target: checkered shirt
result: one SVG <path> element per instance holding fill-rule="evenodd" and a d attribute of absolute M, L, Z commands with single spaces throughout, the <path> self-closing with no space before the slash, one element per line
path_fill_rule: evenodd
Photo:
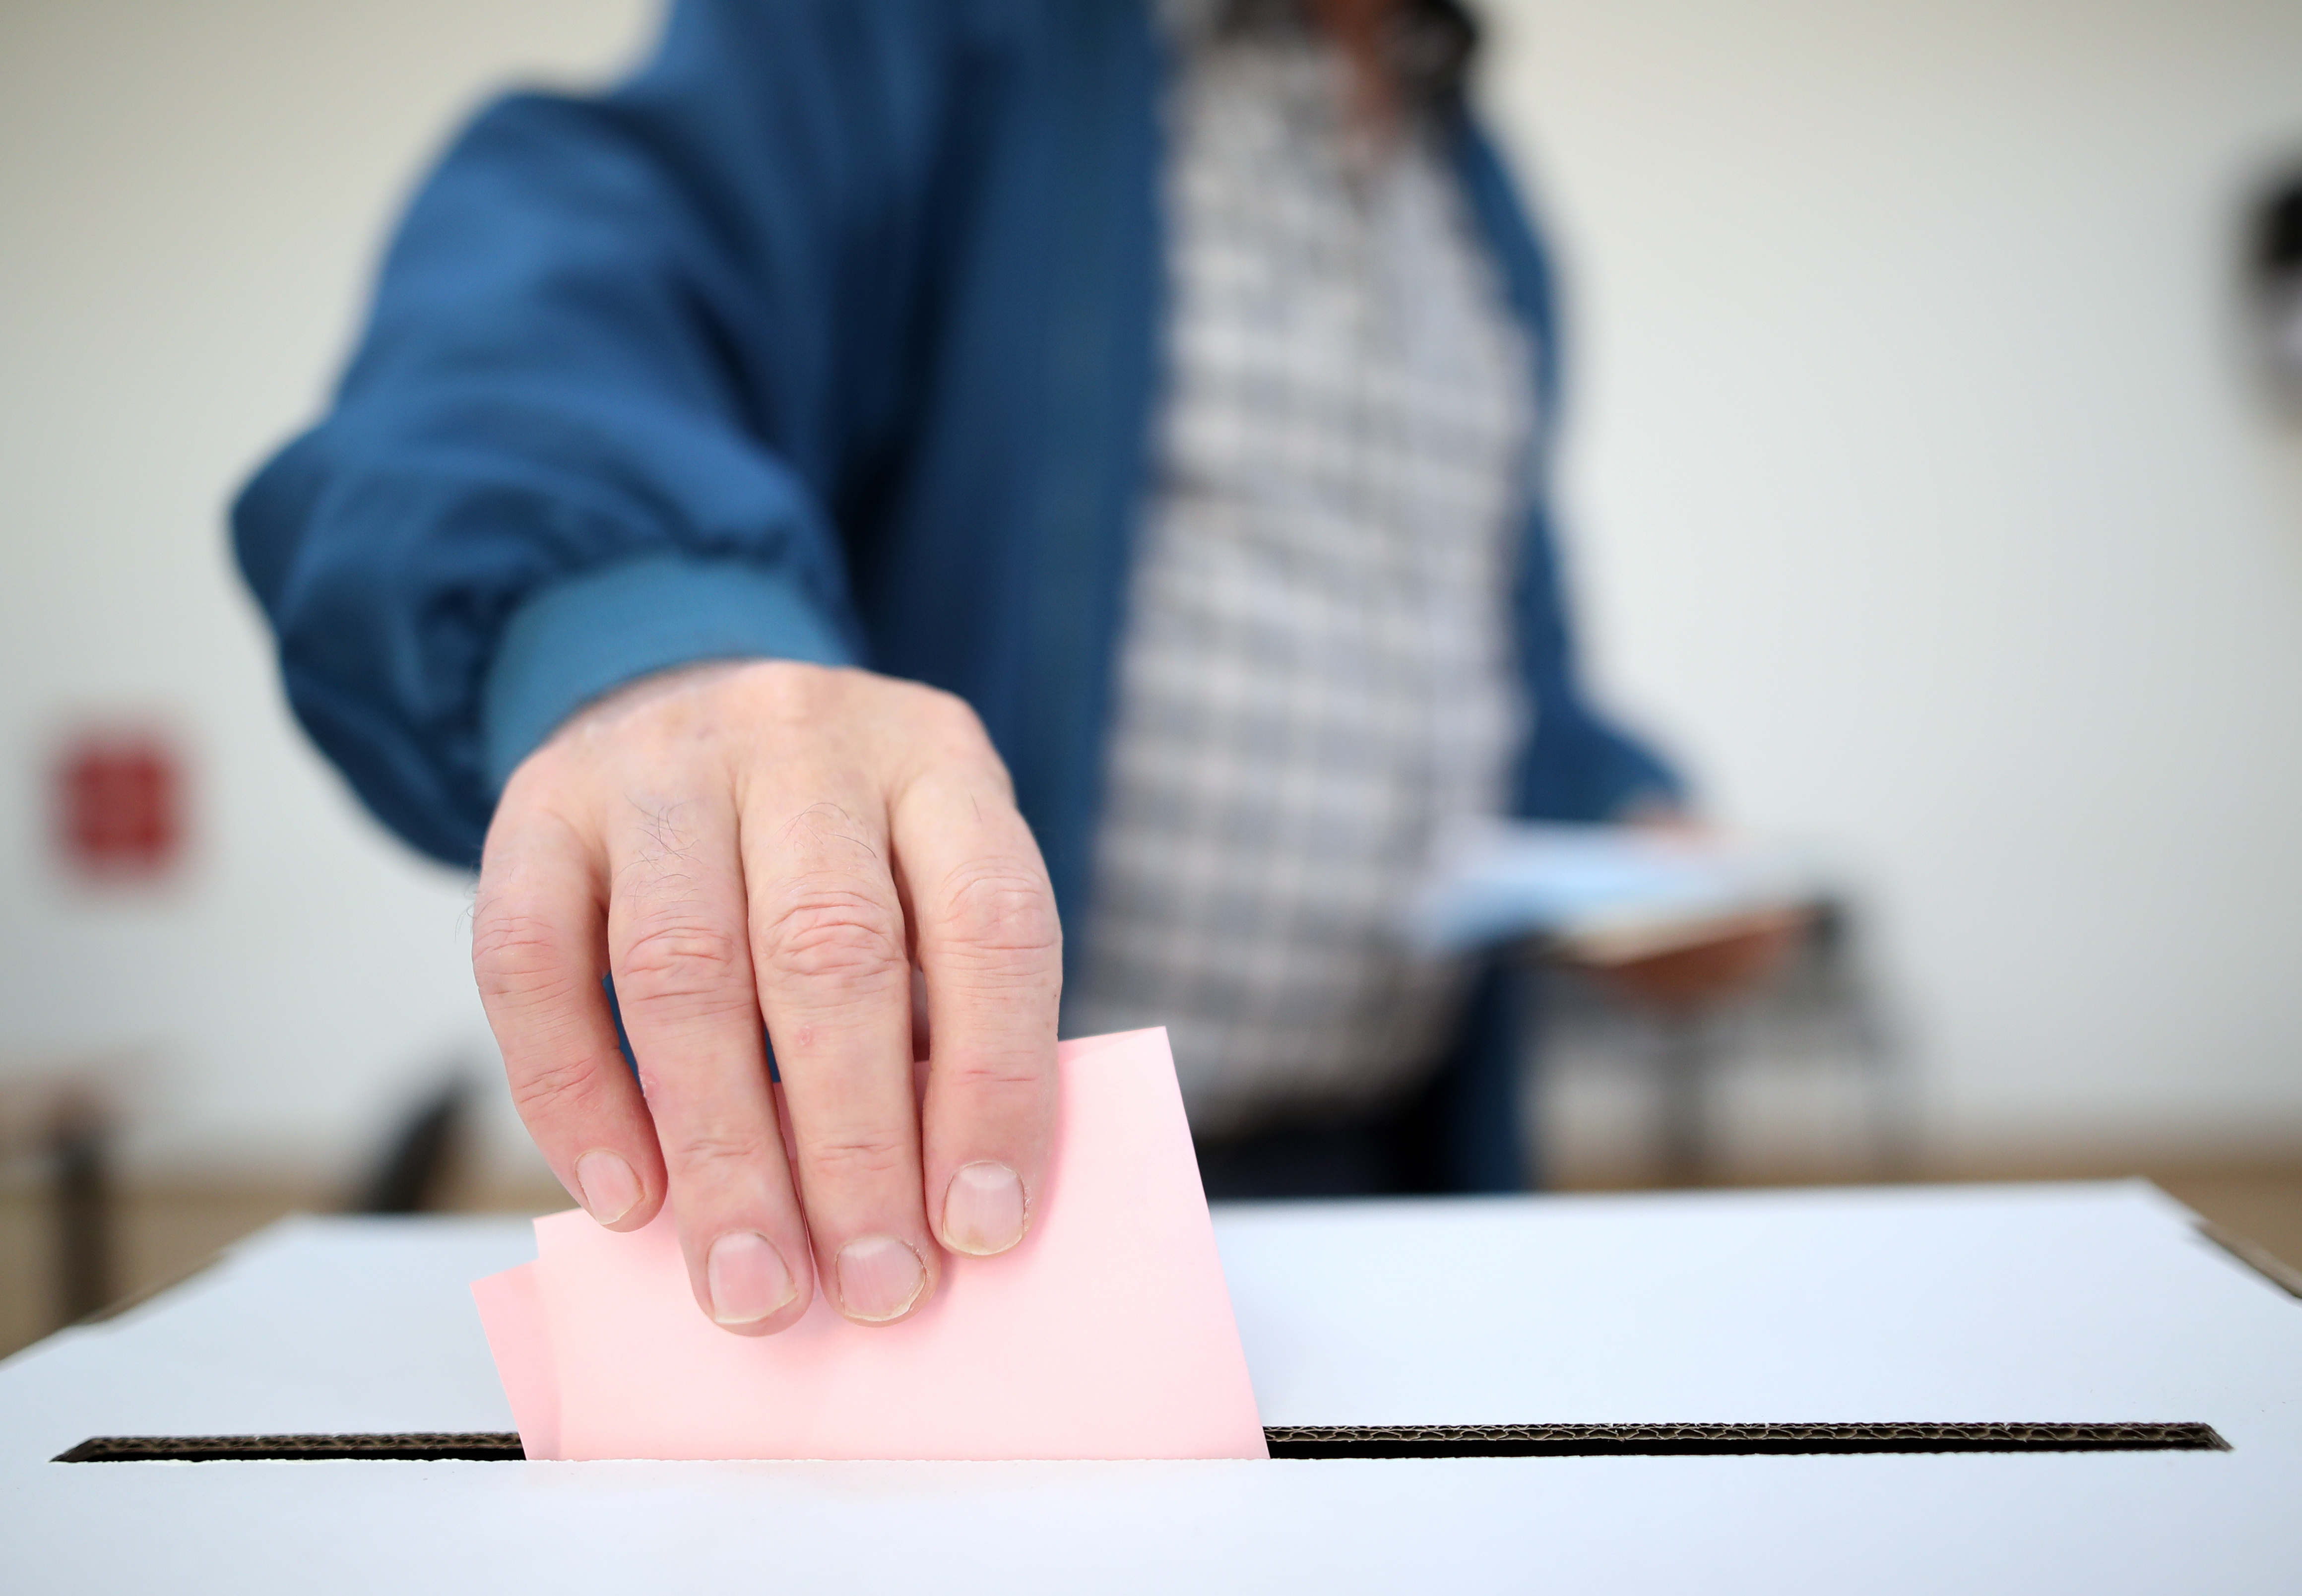
<path fill-rule="evenodd" d="M 1410 952 L 1395 927 L 1440 826 L 1453 817 L 1500 812 L 1508 760 L 1525 727 L 1506 609 L 1533 446 L 1529 352 L 1441 151 L 1423 134 L 1374 145 L 1348 114 L 1349 74 L 1340 54 L 1298 34 L 1203 35 L 1187 50 L 1170 105 L 1168 390 L 1131 583 L 1083 965 L 1065 1011 L 1071 1034 L 1167 1025 L 1195 1125 L 1215 1132 L 1364 1112 L 1406 1089 L 1434 1064 L 1459 1013 L 1468 971 Z"/>

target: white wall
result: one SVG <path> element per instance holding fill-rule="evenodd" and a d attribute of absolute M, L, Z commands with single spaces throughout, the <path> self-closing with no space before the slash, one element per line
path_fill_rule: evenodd
<path fill-rule="evenodd" d="M 247 469 L 316 406 L 356 320 L 374 252 L 398 195 L 460 110 L 507 76 L 594 74 L 635 50 L 650 13 L 638 0 L 397 0 L 391 6 L 288 0 L 176 4 L 122 0 L 55 0 L 0 10 L 0 1064 L 112 1049 L 149 1052 L 138 1148 L 152 1164 L 340 1171 L 448 1052 L 490 1048 L 467 969 L 465 882 L 412 857 L 367 819 L 287 718 L 258 619 L 228 560 L 222 509 Z M 47 858 L 43 761 L 56 728 L 71 713 L 156 710 L 184 727 L 197 762 L 197 844 L 189 878 L 167 894 L 88 893 L 58 876 Z"/>
<path fill-rule="evenodd" d="M 2237 0 L 1914 0 L 1849 5 L 1825 0 L 1525 0 L 1501 9 L 1494 104 L 1542 186 L 1567 259 L 1575 343 L 1569 500 L 1589 631 L 1617 695 L 1684 752 L 1726 816 L 1836 841 L 1869 869 L 1924 1051 L 1932 1109 L 1949 1143 L 2302 1138 L 2302 418 L 2269 416 L 2235 353 L 2234 254 L 2240 201 L 2272 156 L 2302 153 L 2302 5 Z"/>
<path fill-rule="evenodd" d="M 2302 981 L 2293 978 L 2302 867 L 2302 443 L 2261 413 L 2227 347 L 2232 206 L 2259 161 L 2302 139 L 2302 7 L 2221 3 L 2028 4 L 1521 0 L 1497 9 L 1496 108 L 1541 181 L 1571 270 L 1576 386 L 1569 489 L 1588 630 L 1617 695 L 1682 750 L 1731 819 L 1836 840 L 1871 873 L 1922 1037 L 1936 1118 L 1953 1141 L 2302 1135 Z M 363 817 L 287 721 L 256 618 L 226 561 L 220 508 L 246 467 L 315 406 L 356 315 L 371 256 L 396 197 L 459 108 L 507 76 L 591 74 L 626 56 L 648 25 L 638 0 L 20 4 L 0 10 L 0 1060 L 148 1045 L 157 1096 L 139 1145 L 154 1162 L 339 1163 L 433 1056 L 486 1042 L 465 966 L 465 884 L 410 859 Z M 202 838 L 192 878 L 164 898 L 87 895 L 46 862 L 38 761 L 71 710 L 152 708 L 177 715 L 200 755 Z"/>

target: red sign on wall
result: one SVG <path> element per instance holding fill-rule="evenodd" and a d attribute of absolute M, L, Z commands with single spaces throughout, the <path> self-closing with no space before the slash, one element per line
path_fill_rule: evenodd
<path fill-rule="evenodd" d="M 66 738 L 55 765 L 55 789 L 57 841 L 66 863 L 76 874 L 105 880 L 152 881 L 171 875 L 181 862 L 185 843 L 185 777 L 180 756 L 173 743 L 154 731 L 117 729 L 82 732 Z"/>

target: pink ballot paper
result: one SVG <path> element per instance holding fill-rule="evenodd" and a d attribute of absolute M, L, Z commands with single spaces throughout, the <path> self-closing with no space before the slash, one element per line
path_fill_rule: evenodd
<path fill-rule="evenodd" d="M 1060 1048 L 1061 1104 L 1053 1162 L 1024 1242 L 998 1258 L 946 1256 L 939 1294 L 912 1318 L 886 1329 L 851 1325 L 819 1296 L 798 1324 L 770 1338 L 741 1338 L 715 1327 L 695 1305 L 668 1212 L 636 1233 L 609 1233 L 574 1209 L 536 1221 L 537 1261 L 475 1283 L 473 1293 L 530 1459 L 1067 1459 L 1265 1457 L 1267 1454 L 1164 1029 L 1065 1042 Z"/>

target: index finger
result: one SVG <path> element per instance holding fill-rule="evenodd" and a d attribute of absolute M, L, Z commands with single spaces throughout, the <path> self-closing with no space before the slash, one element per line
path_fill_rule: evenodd
<path fill-rule="evenodd" d="M 1062 977 L 1062 941 L 1053 892 L 1036 843 L 1012 801 L 1004 769 L 984 738 L 969 757 L 937 759 L 903 785 L 890 809 L 890 841 L 898 882 L 908 902 L 928 1006 L 929 1061 L 922 1116 L 922 1171 L 928 1213 L 941 1244 L 950 1251 L 980 1256 L 1004 1252 L 1021 1241 L 1036 1212 L 1050 1152 L 1056 1107 L 1055 1046 Z"/>
<path fill-rule="evenodd" d="M 612 1229 L 634 1230 L 653 1217 L 667 1189 L 651 1115 L 620 1054 L 608 1002 L 599 984 L 604 961 L 605 889 L 592 842 L 549 811 L 522 811 L 508 802 L 489 835 L 475 908 L 472 958 L 483 1005 L 499 1042 L 518 1112 L 555 1173 L 595 1220 Z"/>

